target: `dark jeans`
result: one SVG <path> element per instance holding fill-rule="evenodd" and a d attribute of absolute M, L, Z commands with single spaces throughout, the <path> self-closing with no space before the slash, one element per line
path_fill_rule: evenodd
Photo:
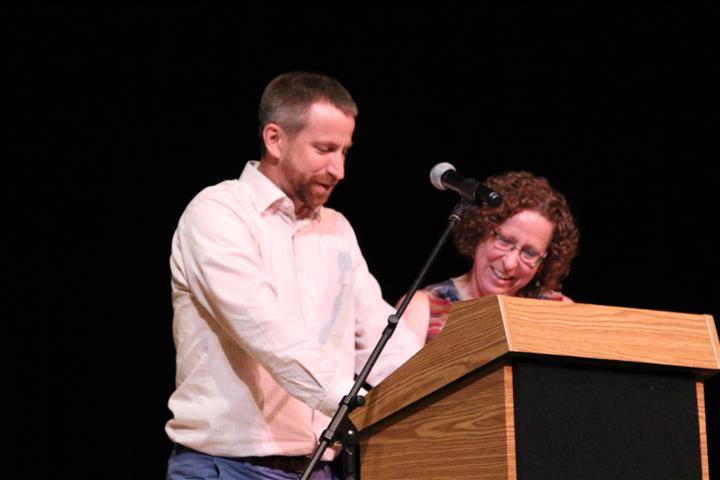
<path fill-rule="evenodd" d="M 246 462 L 241 458 L 235 458 L 219 457 L 206 454 L 187 448 L 181 445 L 176 445 L 169 459 L 166 480 L 296 480 L 299 475 Z M 311 477 L 312 480 L 341 480 L 333 474 L 329 465 L 323 467 L 316 470 Z"/>

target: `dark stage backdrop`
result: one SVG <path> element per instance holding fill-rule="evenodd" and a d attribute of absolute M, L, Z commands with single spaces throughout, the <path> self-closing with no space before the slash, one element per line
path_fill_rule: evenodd
<path fill-rule="evenodd" d="M 201 188 L 239 175 L 245 162 L 258 156 L 255 111 L 264 85 L 277 74 L 297 69 L 322 71 L 338 78 L 350 89 L 361 109 L 354 147 L 346 164 L 347 178 L 329 201 L 352 221 L 369 264 L 392 303 L 402 295 L 437 238 L 456 198 L 429 186 L 428 172 L 436 162 L 450 161 L 463 173 L 480 178 L 510 169 L 525 169 L 547 177 L 569 199 L 582 231 L 581 251 L 563 291 L 578 302 L 720 315 L 717 234 L 717 84 L 716 12 L 710 7 L 601 9 L 516 7 L 476 9 L 379 9 L 351 13 L 207 8 L 199 7 L 3 10 L 9 127 L 9 149 L 4 159 L 4 194 L 11 242 L 2 259 L 12 281 L 10 320 L 3 322 L 5 369 L 3 447 L 4 478 L 48 478 L 38 472 L 69 473 L 71 478 L 162 478 L 170 445 L 163 431 L 174 374 L 168 257 L 171 235 L 184 206 Z M 708 419 L 713 478 L 720 478 L 718 413 L 719 378 L 707 382 Z M 469 266 L 448 247 L 427 279 L 432 283 L 463 272 Z"/>

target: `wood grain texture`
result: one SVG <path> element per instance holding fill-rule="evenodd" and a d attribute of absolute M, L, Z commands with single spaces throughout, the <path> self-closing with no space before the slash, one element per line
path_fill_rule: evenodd
<path fill-rule="evenodd" d="M 583 304 L 574 304 L 501 296 L 502 309 L 508 329 L 509 346 L 511 351 L 587 358 L 634 362 L 712 370 L 720 369 L 720 363 L 714 347 L 717 343 L 717 334 L 709 328 L 709 316 Z"/>
<path fill-rule="evenodd" d="M 699 426 L 700 446 L 702 477 L 703 480 L 709 480 L 709 464 L 707 444 L 707 433 L 705 407 L 704 384 L 700 381 L 696 381 L 696 386 L 697 406 Z"/>
<path fill-rule="evenodd" d="M 504 398 L 505 404 L 506 436 L 507 462 L 508 471 L 507 476 L 507 480 L 516 480 L 517 476 L 515 424 L 515 419 L 513 375 L 513 370 L 511 365 L 504 365 L 503 369 L 505 396 Z"/>
<path fill-rule="evenodd" d="M 691 368 L 701 376 L 714 375 L 720 368 L 720 345 L 711 316 L 584 304 L 575 304 L 502 296 L 490 296 L 453 305 L 446 327 L 437 337 L 368 394 L 366 406 L 353 412 L 350 417 L 360 431 L 457 379 L 511 352 L 633 362 Z"/>
<path fill-rule="evenodd" d="M 706 322 L 708 330 L 710 333 L 711 340 L 712 342 L 712 346 L 716 361 L 717 364 L 720 365 L 720 341 L 716 327 L 714 319 L 711 315 L 704 315 Z"/>
<path fill-rule="evenodd" d="M 508 438 L 515 438 L 507 430 L 508 405 L 512 406 L 512 398 L 507 398 L 507 373 L 503 367 L 496 367 L 489 372 L 475 372 L 423 399 L 401 412 L 385 419 L 360 433 L 362 477 L 372 479 L 431 479 L 435 480 L 464 479 L 507 479 L 510 472 L 514 470 L 514 444 L 512 452 L 508 450 Z M 512 457 L 513 462 L 512 468 L 507 460 Z"/>
<path fill-rule="evenodd" d="M 452 315 L 443 331 L 431 342 L 367 395 L 365 407 L 355 410 L 349 417 L 360 431 L 378 421 L 499 357 L 506 353 L 508 349 L 498 298 L 493 296 L 470 302 L 462 302 L 453 306 Z"/>

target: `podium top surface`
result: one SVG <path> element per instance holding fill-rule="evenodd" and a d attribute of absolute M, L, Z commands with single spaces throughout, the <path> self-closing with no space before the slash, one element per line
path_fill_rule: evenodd
<path fill-rule="evenodd" d="M 497 303 L 505 330 L 509 351 L 518 352 L 555 355 L 683 367 L 701 370 L 720 370 L 720 348 L 713 318 L 709 315 L 688 314 L 641 309 L 584 304 L 575 304 L 498 296 Z M 472 317 L 484 307 L 478 300 L 459 304 L 454 316 L 457 323 L 462 316 Z"/>

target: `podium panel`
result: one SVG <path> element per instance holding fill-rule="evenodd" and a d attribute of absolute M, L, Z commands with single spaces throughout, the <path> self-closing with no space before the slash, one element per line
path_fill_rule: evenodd
<path fill-rule="evenodd" d="M 530 361 L 515 361 L 513 365 L 517 466 L 518 479 L 638 479 L 669 480 L 702 478 L 699 423 L 695 381 L 689 374 L 673 374 L 621 368 L 577 366 Z"/>
<path fill-rule="evenodd" d="M 360 433 L 361 455 L 361 477 L 367 479 L 500 479 L 515 478 L 515 454 L 514 450 L 512 376 L 511 367 L 496 367 L 488 370 L 477 371 L 417 402 L 407 409 L 383 420 Z"/>

